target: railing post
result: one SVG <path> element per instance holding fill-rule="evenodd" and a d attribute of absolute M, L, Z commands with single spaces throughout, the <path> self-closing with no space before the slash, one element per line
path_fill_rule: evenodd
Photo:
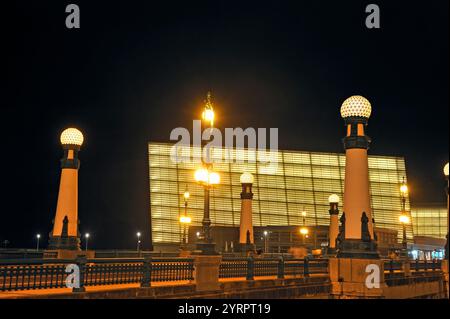
<path fill-rule="evenodd" d="M 247 261 L 247 271 L 246 280 L 254 280 L 254 258 L 251 256 L 250 256 Z"/>
<path fill-rule="evenodd" d="M 151 257 L 147 256 L 145 256 L 143 260 L 143 271 L 142 276 L 141 287 L 147 288 L 151 286 L 151 280 L 152 262 Z"/>
<path fill-rule="evenodd" d="M 78 256 L 75 260 L 75 262 L 78 268 L 79 272 L 79 285 L 77 288 L 76 286 L 72 288 L 72 292 L 75 293 L 81 292 L 85 292 L 85 288 L 84 283 L 85 279 L 86 269 L 87 258 L 84 256 Z"/>
<path fill-rule="evenodd" d="M 394 260 L 392 259 L 390 259 L 389 265 L 389 269 L 390 273 L 393 273 L 394 271 Z"/>
<path fill-rule="evenodd" d="M 432 262 L 432 271 L 435 271 L 436 269 L 436 259 L 433 259 Z"/>
<path fill-rule="evenodd" d="M 418 257 L 415 261 L 415 269 L 417 273 L 420 269 L 419 268 L 419 261 Z"/>
<path fill-rule="evenodd" d="M 285 269 L 284 260 L 283 256 L 281 256 L 278 261 L 278 279 L 284 279 L 284 275 Z"/>
<path fill-rule="evenodd" d="M 425 257 L 424 262 L 424 271 L 427 271 L 428 266 L 427 263 L 428 265 L 427 260 Z"/>
<path fill-rule="evenodd" d="M 309 272 L 309 261 L 308 257 L 305 257 L 304 260 L 304 268 L 303 266 L 304 270 L 303 268 L 304 272 L 304 277 L 309 277 L 310 273 Z"/>

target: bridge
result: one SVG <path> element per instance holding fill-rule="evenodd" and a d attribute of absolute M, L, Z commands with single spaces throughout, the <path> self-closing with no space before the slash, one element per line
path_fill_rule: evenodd
<path fill-rule="evenodd" d="M 79 257 L 75 259 L 0 259 L 0 298 L 162 298 L 318 298 L 329 299 L 352 298 L 448 298 L 448 269 L 445 261 L 435 260 L 430 261 L 408 260 L 383 260 L 381 264 L 380 287 L 372 291 L 358 288 L 344 289 L 345 274 L 336 275 L 338 270 L 344 274 L 345 269 L 337 258 L 305 258 L 299 259 L 281 256 L 277 258 L 231 257 L 213 256 L 217 263 L 212 262 L 211 256 L 175 257 L 157 257 L 146 256 L 131 258 L 93 258 Z M 79 270 L 79 286 L 67 289 L 68 265 L 76 265 Z M 362 276 L 367 277 L 369 273 L 363 273 Z M 353 272 L 353 277 L 359 276 Z"/>

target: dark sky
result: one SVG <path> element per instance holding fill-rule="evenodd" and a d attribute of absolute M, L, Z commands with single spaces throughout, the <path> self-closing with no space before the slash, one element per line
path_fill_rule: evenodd
<path fill-rule="evenodd" d="M 41 232 L 46 243 L 55 211 L 59 178 L 59 163 L 62 153 L 59 143 L 59 133 L 67 126 L 77 126 L 85 135 L 85 143 L 80 153 L 79 210 L 82 232 L 90 231 L 94 248 L 133 248 L 136 229 L 149 236 L 147 140 L 167 141 L 171 130 L 179 126 L 191 128 L 193 118 L 198 118 L 205 92 L 213 90 L 219 127 L 278 127 L 280 148 L 321 151 L 343 152 L 341 139 L 345 132 L 339 113 L 340 103 L 351 94 L 362 94 L 372 102 L 373 111 L 368 131 L 373 140 L 371 154 L 406 156 L 412 202 L 445 202 L 442 166 L 448 159 L 448 106 L 449 72 L 448 1 L 271 1 L 77 1 L 18 1 L 2 7 L 2 64 L 1 137 L 1 183 L 0 240 L 8 239 L 14 247 L 33 247 L 35 234 Z M 70 3 L 79 4 L 81 11 L 81 30 L 70 30 L 65 27 L 65 7 Z M 376 2 L 381 8 L 381 30 L 365 28 L 365 5 Z M 148 247 L 149 241 L 146 236 L 143 244 Z"/>

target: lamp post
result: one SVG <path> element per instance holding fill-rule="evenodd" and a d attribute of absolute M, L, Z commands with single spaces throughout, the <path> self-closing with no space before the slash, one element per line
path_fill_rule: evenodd
<path fill-rule="evenodd" d="M 204 190 L 204 213 L 202 223 L 202 227 L 203 235 L 201 239 L 197 242 L 197 249 L 201 251 L 203 255 L 215 255 L 215 245 L 211 236 L 210 204 L 210 191 L 215 185 L 219 184 L 220 180 L 220 176 L 218 173 L 211 171 L 207 168 L 202 167 L 196 171 L 194 177 L 197 183 L 203 186 Z"/>
<path fill-rule="evenodd" d="M 268 253 L 268 237 L 269 233 L 266 229 L 263 233 L 264 237 L 264 252 L 267 253 Z"/>
<path fill-rule="evenodd" d="M 140 249 L 141 239 L 140 241 L 141 236 L 141 232 L 137 232 L 136 234 L 137 238 L 137 251 L 139 255 L 140 253 Z"/>
<path fill-rule="evenodd" d="M 196 182 L 203 186 L 204 190 L 204 213 L 202 221 L 202 238 L 197 243 L 197 250 L 201 251 L 201 255 L 216 255 L 215 244 L 211 236 L 210 204 L 210 190 L 220 182 L 220 175 L 212 170 L 212 165 L 210 157 L 208 153 L 207 161 L 203 158 L 203 141 L 202 139 L 201 152 L 202 168 L 199 168 L 195 173 L 194 177 Z M 211 131 L 213 130 L 214 126 L 215 115 L 211 98 L 211 93 L 208 91 L 203 113 L 202 114 L 202 119 L 206 126 L 209 126 Z"/>
<path fill-rule="evenodd" d="M 90 237 L 90 235 L 91 234 L 87 233 L 85 235 L 85 251 L 89 250 L 88 249 L 88 241 Z"/>
<path fill-rule="evenodd" d="M 446 184 L 447 202 L 447 222 L 449 223 L 449 185 L 450 187 L 449 180 L 449 163 L 447 163 L 444 167 L 443 172 L 444 170 L 444 175 L 446 179 Z M 445 259 L 447 259 L 449 258 L 448 253 L 448 232 L 446 237 L 445 252 Z M 449 228 L 449 224 L 447 225 Z"/>
<path fill-rule="evenodd" d="M 186 228 L 191 222 L 191 218 L 187 216 L 181 216 L 180 219 L 180 223 L 183 227 L 183 234 L 182 245 L 182 249 L 184 249 L 185 248 L 187 243 Z"/>
<path fill-rule="evenodd" d="M 408 187 L 405 180 L 405 177 L 403 177 L 402 183 L 400 187 L 400 192 L 402 204 L 402 214 L 399 218 L 399 220 L 402 225 L 403 232 L 402 245 L 402 253 L 403 257 L 407 258 L 408 257 L 407 248 L 407 246 L 406 225 L 410 223 L 410 219 L 408 216 L 406 209 L 406 200 L 408 193 Z"/>
<path fill-rule="evenodd" d="M 36 251 L 39 251 L 39 246 L 41 235 L 39 234 L 36 235 L 37 242 Z"/>
<path fill-rule="evenodd" d="M 403 231 L 402 250 L 402 254 L 404 258 L 408 258 L 407 247 L 406 226 L 406 225 L 410 223 L 410 219 L 406 214 L 399 216 L 399 220 L 402 225 Z"/>
<path fill-rule="evenodd" d="M 302 245 L 305 245 L 305 237 L 308 235 L 309 231 L 307 227 L 303 226 L 304 227 L 301 227 L 299 231 L 301 235 L 302 241 Z"/>

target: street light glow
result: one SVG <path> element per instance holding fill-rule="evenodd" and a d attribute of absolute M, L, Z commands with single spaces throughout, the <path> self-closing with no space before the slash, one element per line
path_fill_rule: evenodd
<path fill-rule="evenodd" d="M 447 163 L 444 167 L 443 172 L 444 170 L 444 174 L 448 179 L 449 175 L 449 163 Z"/>
<path fill-rule="evenodd" d="M 307 235 L 309 232 L 308 228 L 304 227 L 300 228 L 300 233 L 303 235 Z"/>
<path fill-rule="evenodd" d="M 89 238 L 90 236 L 89 232 L 88 234 L 87 232 L 85 235 L 85 238 Z"/>
<path fill-rule="evenodd" d="M 399 221 L 403 224 L 408 224 L 410 223 L 410 219 L 409 217 L 405 215 L 401 215 L 399 218 Z"/>
<path fill-rule="evenodd" d="M 199 183 L 207 185 L 216 185 L 220 183 L 220 176 L 218 173 L 214 172 L 210 172 L 205 168 L 200 168 L 198 169 L 197 169 L 194 175 L 194 179 Z"/>
<path fill-rule="evenodd" d="M 37 239 L 40 239 L 41 237 L 40 233 L 39 235 L 38 233 L 36 236 Z"/>
<path fill-rule="evenodd" d="M 185 191 L 183 195 L 185 200 L 188 200 L 190 198 L 190 194 L 189 191 Z"/>
<path fill-rule="evenodd" d="M 187 224 L 191 223 L 191 218 L 187 216 L 181 216 L 179 220 L 181 222 L 179 223 Z"/>
<path fill-rule="evenodd" d="M 136 234 L 138 238 L 141 236 L 141 232 L 137 232 Z"/>

